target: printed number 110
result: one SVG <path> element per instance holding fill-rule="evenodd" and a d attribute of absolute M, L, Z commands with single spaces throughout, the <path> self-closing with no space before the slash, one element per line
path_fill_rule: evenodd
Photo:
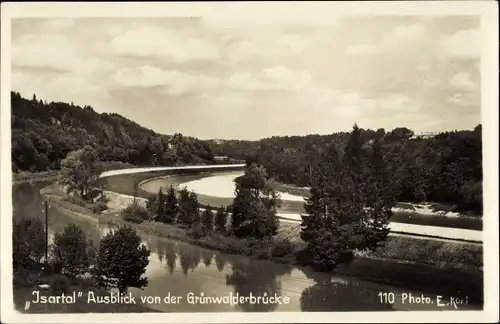
<path fill-rule="evenodd" d="M 395 297 L 394 293 L 384 293 L 380 292 L 378 295 L 379 299 L 380 297 L 380 302 L 386 304 L 394 304 L 395 298 Z"/>

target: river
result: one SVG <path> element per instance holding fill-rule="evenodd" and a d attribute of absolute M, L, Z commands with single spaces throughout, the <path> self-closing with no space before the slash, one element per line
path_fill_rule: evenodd
<path fill-rule="evenodd" d="M 437 306 L 436 295 L 424 294 L 432 299 L 433 304 L 415 304 L 403 303 L 403 294 L 410 294 L 414 297 L 421 296 L 422 292 L 408 290 L 340 276 L 332 276 L 324 273 L 310 272 L 302 269 L 266 261 L 251 259 L 243 256 L 227 255 L 180 242 L 143 234 L 143 241 L 151 251 L 146 273 L 149 283 L 145 290 L 130 289 L 134 296 L 160 296 L 163 302 L 149 306 L 165 312 L 190 312 L 271 311 L 377 311 L 400 310 L 455 310 L 453 303 L 443 307 Z M 25 215 L 37 216 L 44 220 L 43 201 L 39 193 L 42 183 L 24 183 L 13 186 L 13 195 L 14 219 Z M 109 231 L 110 227 L 76 216 L 66 215 L 53 206 L 49 210 L 49 233 L 62 230 L 69 223 L 78 224 L 85 232 L 88 238 L 96 242 Z M 281 304 L 277 303 L 244 304 L 232 305 L 226 303 L 210 304 L 193 304 L 188 297 L 191 292 L 195 296 L 226 296 L 238 294 L 242 296 L 276 296 L 281 296 Z M 175 303 L 165 303 L 164 298 L 169 295 L 183 298 Z M 384 296 L 394 296 L 394 303 L 385 303 L 380 294 L 389 294 Z M 481 309 L 471 305 L 458 305 L 459 309 Z"/>

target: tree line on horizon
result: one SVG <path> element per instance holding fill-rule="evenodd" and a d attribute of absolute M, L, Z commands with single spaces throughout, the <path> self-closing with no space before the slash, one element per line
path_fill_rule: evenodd
<path fill-rule="evenodd" d="M 214 163 L 211 149 L 206 142 L 177 133 L 172 136 L 159 134 L 136 123 L 118 114 L 96 113 L 91 106 L 80 107 L 71 103 L 41 101 L 34 94 L 31 100 L 24 98 L 17 92 L 11 92 L 11 117 L 12 169 L 15 173 L 20 170 L 34 172 L 59 169 L 61 161 L 71 152 L 79 150 L 88 145 L 96 151 L 101 161 L 117 161 L 138 165 L 165 165 L 170 166 L 186 164 L 201 164 Z"/>
<path fill-rule="evenodd" d="M 453 211 L 469 211 L 482 216 L 482 176 L 482 128 L 479 124 L 471 131 L 443 132 L 431 138 L 422 138 L 415 136 L 413 131 L 405 127 L 400 127 L 388 132 L 383 129 L 374 130 L 359 128 L 360 140 L 363 147 L 371 147 L 376 140 L 384 151 L 384 161 L 394 166 L 394 180 L 392 184 L 396 199 L 403 202 L 430 202 L 446 204 Z M 326 135 L 286 136 L 276 136 L 255 141 L 235 140 L 209 141 L 215 155 L 222 155 L 257 162 L 266 168 L 269 176 L 282 183 L 302 187 L 310 187 L 313 182 L 314 166 L 325 159 L 325 154 L 333 144 L 341 154 L 346 148 L 350 135 L 347 131 Z"/>

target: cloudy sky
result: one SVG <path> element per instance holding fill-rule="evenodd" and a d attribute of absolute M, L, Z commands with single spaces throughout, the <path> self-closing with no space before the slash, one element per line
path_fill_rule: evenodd
<path fill-rule="evenodd" d="M 289 15 L 269 11 L 257 17 L 248 12 L 187 18 L 133 18 L 17 19 L 12 21 L 12 89 L 29 98 L 34 93 L 42 100 L 74 102 L 79 105 L 91 105 L 97 112 L 116 112 L 160 133 L 172 134 L 176 132 L 205 139 L 212 138 L 256 139 L 276 135 L 325 134 L 349 129 L 355 121 L 363 128 L 392 128 L 404 125 L 418 132 L 460 129 L 471 129 L 480 122 L 479 19 L 475 17 L 397 16 L 334 17 L 325 13 L 313 16 Z"/>

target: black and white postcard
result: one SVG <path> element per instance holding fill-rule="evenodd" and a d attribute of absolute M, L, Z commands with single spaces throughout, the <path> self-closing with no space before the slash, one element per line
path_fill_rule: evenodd
<path fill-rule="evenodd" d="M 494 1 L 362 2 L 327 2 L 1 3 L 1 135 L 2 323 L 133 323 L 388 322 L 498 322 L 498 6 Z"/>

